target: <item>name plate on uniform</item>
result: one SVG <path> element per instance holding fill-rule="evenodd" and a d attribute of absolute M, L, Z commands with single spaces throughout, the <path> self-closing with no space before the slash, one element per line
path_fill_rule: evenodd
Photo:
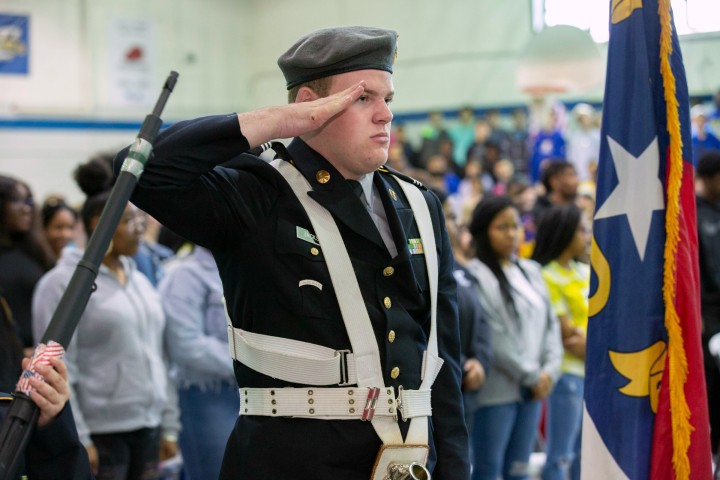
<path fill-rule="evenodd" d="M 405 479 L 430 480 L 430 476 L 425 467 L 429 451 L 429 445 L 416 445 L 406 444 L 404 445 L 383 445 L 376 459 L 372 474 L 369 480 L 396 480 Z"/>
<path fill-rule="evenodd" d="M 296 227 L 296 234 L 297 238 L 318 246 L 320 245 L 316 236 L 308 231 L 307 229 L 297 226 Z"/>

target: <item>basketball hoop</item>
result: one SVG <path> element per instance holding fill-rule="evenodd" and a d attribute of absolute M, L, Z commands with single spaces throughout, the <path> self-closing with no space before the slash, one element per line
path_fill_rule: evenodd
<path fill-rule="evenodd" d="M 520 58 L 516 72 L 516 84 L 521 91 L 535 98 L 562 93 L 587 91 L 604 83 L 605 66 L 598 49 L 588 32 L 569 26 L 562 25 L 547 28 L 531 39 Z"/>

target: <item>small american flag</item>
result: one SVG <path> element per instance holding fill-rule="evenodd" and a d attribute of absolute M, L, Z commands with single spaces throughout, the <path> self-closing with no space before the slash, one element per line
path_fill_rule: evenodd
<path fill-rule="evenodd" d="M 32 388 L 29 380 L 34 376 L 37 376 L 44 381 L 44 378 L 35 371 L 35 365 L 41 365 L 50 366 L 51 364 L 49 359 L 53 357 L 62 358 L 65 352 L 63 346 L 54 341 L 50 341 L 47 345 L 40 343 L 36 348 L 30 362 L 28 368 L 24 370 L 16 387 L 16 391 L 29 396 L 30 392 Z"/>

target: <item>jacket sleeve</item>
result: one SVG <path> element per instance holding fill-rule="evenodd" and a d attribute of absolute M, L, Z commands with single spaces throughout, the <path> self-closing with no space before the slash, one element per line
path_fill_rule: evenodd
<path fill-rule="evenodd" d="M 548 307 L 548 327 L 546 331 L 543 356 L 542 359 L 542 370 L 549 374 L 554 384 L 560 376 L 561 372 L 562 355 L 564 350 L 561 337 L 559 321 L 553 312 Z"/>
<path fill-rule="evenodd" d="M 210 248 L 253 231 L 253 226 L 266 217 L 273 205 L 273 198 L 268 198 L 268 176 L 255 175 L 252 170 L 265 166 L 265 171 L 273 168 L 253 156 L 239 156 L 250 148 L 239 127 L 237 116 L 231 115 L 206 117 L 178 123 L 159 134 L 154 145 L 153 154 L 147 163 L 131 198 L 135 204 L 181 236 L 197 244 Z M 116 156 L 114 164 L 115 173 L 119 174 L 129 146 Z M 232 160 L 232 169 L 219 166 Z M 242 167 L 251 164 L 250 171 Z"/>
<path fill-rule="evenodd" d="M 51 478 L 61 480 L 84 480 L 94 478 L 91 472 L 86 449 L 80 441 L 78 437 L 70 406 L 68 403 L 58 416 L 42 429 L 36 429 L 31 436 L 26 452 L 26 465 L 28 478 Z"/>
<path fill-rule="evenodd" d="M 486 371 L 490 368 L 492 361 L 492 345 L 491 340 L 492 334 L 478 297 L 476 287 L 472 286 L 464 287 L 458 286 L 458 308 L 462 349 L 460 359 L 461 370 L 466 360 L 473 357 L 478 360 Z"/>
<path fill-rule="evenodd" d="M 160 290 L 167 321 L 165 332 L 166 343 L 170 360 L 174 363 L 206 375 L 210 378 L 232 378 L 234 373 L 232 359 L 228 354 L 227 343 L 206 332 L 205 324 L 208 288 L 195 272 L 181 265 L 172 270 L 161 283 Z"/>
<path fill-rule="evenodd" d="M 479 299 L 476 299 L 477 311 L 475 318 L 476 324 L 474 338 L 476 357 L 479 360 L 486 372 L 492 367 L 494 360 L 494 356 L 492 344 L 492 331 L 483 310 Z"/>
<path fill-rule="evenodd" d="M 564 349 L 562 343 L 560 325 L 559 321 L 553 310 L 551 296 L 545 279 L 542 274 L 539 264 L 533 261 L 525 261 L 523 264 L 525 270 L 531 272 L 532 277 L 531 281 L 541 293 L 546 303 L 547 317 L 546 327 L 541 360 L 541 369 L 550 376 L 554 384 L 560 376 L 560 370 Z"/>
<path fill-rule="evenodd" d="M 475 344 L 474 340 L 475 332 L 475 323 L 474 319 L 475 315 L 473 311 L 472 303 L 467 289 L 457 285 L 457 300 L 460 338 L 461 348 L 459 362 L 462 371 L 465 363 L 468 359 L 475 356 Z M 464 375 L 464 371 L 461 373 Z"/>
<path fill-rule="evenodd" d="M 170 436 L 177 437 L 179 433 L 182 429 L 182 425 L 180 419 L 180 413 L 179 400 L 176 381 L 170 373 L 169 365 L 166 361 L 167 381 L 167 387 L 166 391 L 167 399 L 165 406 L 162 412 L 161 423 L 162 436 Z"/>
<path fill-rule="evenodd" d="M 460 352 L 460 343 L 455 280 L 453 274 L 453 257 L 448 236 L 444 226 L 444 217 L 438 200 L 433 196 L 434 204 L 429 206 L 434 222 L 439 259 L 437 312 L 438 345 L 439 353 L 444 363 L 432 388 L 432 416 L 433 438 L 437 453 L 437 462 L 433 471 L 433 480 L 458 480 L 469 479 L 470 474 L 468 434 L 465 424 L 462 394 L 460 389 L 461 369 L 459 364 Z"/>

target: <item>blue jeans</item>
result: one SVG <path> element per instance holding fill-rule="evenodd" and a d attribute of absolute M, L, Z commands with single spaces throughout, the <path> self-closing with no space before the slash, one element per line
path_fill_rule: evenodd
<path fill-rule="evenodd" d="M 474 456 L 473 480 L 495 480 L 500 476 L 507 480 L 523 480 L 528 478 L 528 467 L 529 459 L 534 447 L 541 410 L 541 402 L 536 400 L 518 402 L 481 407 L 475 414 L 475 420 L 472 433 Z"/>
<path fill-rule="evenodd" d="M 218 479 L 226 443 L 233 428 L 239 412 L 239 394 L 235 385 L 224 384 L 203 388 L 192 386 L 178 389 L 179 404 L 181 412 L 181 421 L 183 428 L 179 437 L 179 443 L 184 463 L 184 479 L 191 480 Z"/>
<path fill-rule="evenodd" d="M 562 374 L 548 400 L 548 407 L 546 425 L 546 462 L 542 476 L 543 480 L 565 480 L 569 478 L 573 480 L 579 480 L 580 461 L 579 461 L 581 437 L 584 378 L 576 375 L 568 374 Z"/>

